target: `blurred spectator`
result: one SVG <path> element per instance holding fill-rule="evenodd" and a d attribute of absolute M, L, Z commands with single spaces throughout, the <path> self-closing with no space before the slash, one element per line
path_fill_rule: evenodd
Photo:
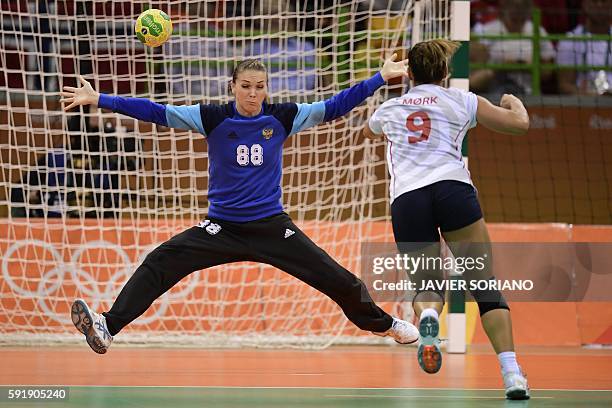
<path fill-rule="evenodd" d="M 56 218 L 68 215 L 68 187 L 73 186 L 73 174 L 70 170 L 70 154 L 61 145 L 46 153 L 43 170 L 41 173 L 41 201 L 43 205 L 43 211 L 46 212 L 48 217 L 52 218 Z"/>
<path fill-rule="evenodd" d="M 94 125 L 96 117 L 78 115 L 72 116 L 68 123 L 70 134 L 71 163 L 73 171 L 73 182 L 76 192 L 70 204 L 79 208 L 85 217 L 100 218 L 98 217 L 111 218 L 116 216 L 117 209 L 122 207 L 122 200 L 127 197 L 127 193 L 121 193 L 120 174 L 138 169 L 139 161 L 135 155 L 127 155 L 136 152 L 137 146 L 136 138 L 128 136 L 125 128 L 119 123 L 116 128 L 111 122 L 105 122 L 103 130 Z"/>
<path fill-rule="evenodd" d="M 494 20 L 498 19 L 498 4 L 497 0 L 471 0 L 470 8 L 471 16 L 470 22 L 472 25 L 479 24 L 485 24 Z"/>
<path fill-rule="evenodd" d="M 548 33 L 564 33 L 575 27 L 574 21 L 575 15 L 574 11 L 580 7 L 580 0 L 534 0 L 534 5 L 541 10 L 542 24 Z M 471 0 L 471 21 L 472 26 L 479 23 L 485 24 L 498 18 L 498 0 Z"/>
<path fill-rule="evenodd" d="M 304 37 L 295 35 L 296 27 L 294 19 L 290 18 L 290 7 L 287 2 L 275 0 L 260 0 L 256 15 L 262 15 L 256 25 L 261 30 L 273 34 L 268 37 L 253 40 L 245 46 L 244 57 L 259 58 L 268 68 L 269 79 L 268 88 L 271 95 L 285 92 L 311 90 L 315 89 L 316 83 L 316 51 L 314 45 Z M 281 19 L 279 16 L 286 17 Z"/>
<path fill-rule="evenodd" d="M 568 30 L 565 31 L 570 31 L 574 29 L 580 22 L 579 20 L 581 13 L 582 0 L 566 0 L 568 15 Z"/>
<path fill-rule="evenodd" d="M 611 41 L 597 41 L 593 40 L 581 41 L 564 40 L 558 43 L 557 64 L 568 66 L 590 65 L 612 67 L 612 50 Z M 612 83 L 612 69 L 602 70 L 581 71 L 560 69 L 559 74 L 559 90 L 565 94 L 583 94 L 610 93 L 609 87 Z M 612 35 L 612 0 L 584 0 L 582 8 L 585 17 L 584 24 L 580 24 L 573 30 L 569 32 L 567 36 L 589 36 L 599 34 Z M 608 86 L 608 92 L 604 90 L 606 82 Z"/>
<path fill-rule="evenodd" d="M 476 24 L 473 28 L 473 33 L 488 35 L 502 35 L 512 33 L 528 35 L 533 35 L 533 27 L 531 19 L 532 9 L 532 0 L 500 0 L 499 19 L 483 24 Z M 523 40 L 486 40 L 473 44 L 472 61 L 477 62 L 506 63 L 519 63 L 528 64 L 532 63 L 533 47 L 531 39 Z M 531 75 L 527 70 L 511 71 L 501 71 L 495 72 L 488 70 L 475 70 L 470 76 L 470 85 L 473 90 L 480 92 L 527 94 L 532 94 Z M 555 52 L 551 41 L 540 41 L 540 58 L 543 63 L 552 62 L 555 57 Z M 542 79 L 546 81 L 552 72 L 542 72 Z M 547 35 L 546 30 L 541 26 L 540 35 Z"/>
<path fill-rule="evenodd" d="M 64 149 L 60 139 L 54 138 L 55 142 L 53 147 L 44 155 L 37 160 L 37 167 L 22 178 L 22 185 L 11 188 L 11 214 L 15 217 L 22 217 L 27 216 L 36 217 L 60 218 L 68 215 L 68 203 L 75 194 L 68 188 L 73 186 L 73 174 L 70 170 L 70 154 Z"/>
<path fill-rule="evenodd" d="M 542 25 L 548 33 L 552 33 L 559 34 L 567 32 L 570 28 L 570 13 L 568 9 L 568 5 L 566 0 L 534 0 L 535 6 L 541 10 L 541 21 Z"/>
<path fill-rule="evenodd" d="M 11 217 L 43 217 L 43 212 L 41 208 L 41 196 L 39 187 L 41 184 L 41 174 L 37 169 L 30 171 L 22 177 L 21 181 L 17 183 L 11 188 L 11 194 L 10 198 L 11 204 Z"/>

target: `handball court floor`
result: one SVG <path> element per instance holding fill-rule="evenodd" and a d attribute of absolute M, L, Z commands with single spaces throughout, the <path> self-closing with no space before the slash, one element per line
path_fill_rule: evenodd
<path fill-rule="evenodd" d="M 241 349 L 139 348 L 113 347 L 107 355 L 98 356 L 85 345 L 65 347 L 0 347 L 0 385 L 54 385 L 69 386 L 69 399 L 65 402 L 0 402 L 0 406 L 31 407 L 217 407 L 378 407 L 612 407 L 612 349 L 522 347 L 518 349 L 519 361 L 527 373 L 533 396 L 530 401 L 508 401 L 504 399 L 497 360 L 490 347 L 472 347 L 466 355 L 444 354 L 444 365 L 438 375 L 423 374 L 416 361 L 416 348 L 408 346 L 378 346 L 334 347 L 321 351 Z"/>

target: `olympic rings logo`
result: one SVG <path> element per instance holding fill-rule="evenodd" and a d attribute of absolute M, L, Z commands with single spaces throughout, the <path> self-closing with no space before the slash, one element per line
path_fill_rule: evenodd
<path fill-rule="evenodd" d="M 50 297 L 65 285 L 74 285 L 77 293 L 86 298 L 94 310 L 99 310 L 102 303 L 111 304 L 118 293 L 116 286 L 125 284 L 135 269 L 158 244 L 154 244 L 142 249 L 136 263 L 132 263 L 128 255 L 122 247 L 114 243 L 102 240 L 93 241 L 81 244 L 71 254 L 70 261 L 65 262 L 61 254 L 51 243 L 34 239 L 24 239 L 13 243 L 8 247 L 2 259 L 1 270 L 3 279 L 14 294 L 16 298 L 34 300 L 45 317 L 66 325 L 72 324 L 68 313 L 56 313 L 50 303 Z M 10 263 L 25 263 L 25 259 L 13 256 L 18 250 L 29 248 L 33 246 L 40 248 L 51 256 L 52 268 L 43 272 L 39 277 L 28 279 L 28 286 L 36 286 L 32 289 L 20 285 L 17 280 L 24 278 L 11 274 Z M 168 291 L 155 302 L 156 308 L 151 308 L 150 313 L 135 320 L 131 325 L 146 325 L 157 320 L 166 313 L 171 301 L 183 300 L 192 293 L 200 282 L 200 271 L 196 271 L 187 279 L 180 290 Z M 84 268 L 85 262 L 80 261 L 82 257 L 88 250 L 105 251 L 113 251 L 123 266 L 112 274 L 106 282 L 100 282 L 89 272 Z M 64 298 L 66 302 L 71 302 L 73 298 L 67 298 L 63 293 L 57 297 Z M 104 269 L 112 266 L 107 263 L 98 265 Z M 41 262 L 40 258 L 28 261 Z"/>

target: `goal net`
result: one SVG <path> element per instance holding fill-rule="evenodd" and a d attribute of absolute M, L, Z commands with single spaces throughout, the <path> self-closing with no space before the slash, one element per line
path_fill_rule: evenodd
<path fill-rule="evenodd" d="M 421 39 L 447 36 L 450 24 L 450 1 L 419 1 L 420 17 L 414 21 L 414 1 L 360 1 L 328 0 L 306 1 L 262 0 L 157 2 L 129 1 L 45 1 L 3 0 L 0 17 L 0 252 L 2 256 L 0 287 L 0 337 L 4 343 L 81 341 L 70 322 L 69 309 L 73 298 L 84 298 L 95 311 L 108 310 L 125 282 L 151 249 L 202 219 L 207 213 L 208 160 L 206 142 L 201 135 L 164 128 L 94 108 L 64 113 L 58 101 L 62 86 L 77 86 L 77 75 L 83 75 L 99 92 L 146 98 L 167 104 L 224 103 L 229 100 L 226 88 L 235 62 L 246 57 L 260 58 L 269 68 L 270 102 L 311 102 L 323 99 L 375 73 L 382 65 L 382 58 L 395 50 L 403 58 L 416 26 Z M 372 342 L 374 336 L 364 336 L 344 316 L 338 306 L 319 293 L 274 267 L 251 263 L 236 263 L 193 273 L 159 299 L 117 338 L 118 342 L 175 345 L 324 347 L 337 342 Z M 401 92 L 406 84 L 392 82 L 365 105 L 338 120 L 288 138 L 284 148 L 283 204 L 296 223 L 320 246 L 351 271 L 359 274 L 360 244 L 365 241 L 390 241 L 387 180 L 383 143 L 364 142 L 357 133 L 373 107 L 394 92 Z M 164 10 L 171 16 L 175 31 L 167 44 L 155 49 L 145 48 L 133 33 L 136 17 L 148 6 Z"/>

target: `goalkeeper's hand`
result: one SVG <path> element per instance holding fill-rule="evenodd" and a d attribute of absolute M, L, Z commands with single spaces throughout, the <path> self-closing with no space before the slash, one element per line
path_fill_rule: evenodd
<path fill-rule="evenodd" d="M 77 88 L 68 86 L 63 87 L 64 91 L 59 93 L 62 97 L 59 103 L 68 103 L 68 105 L 64 107 L 64 112 L 76 107 L 83 105 L 92 105 L 96 108 L 99 97 L 99 93 L 93 89 L 90 83 L 81 76 L 79 76 L 79 80 L 82 86 Z"/>
<path fill-rule="evenodd" d="M 386 60 L 380 72 L 384 80 L 387 81 L 393 78 L 402 77 L 408 77 L 408 59 L 403 60 L 395 62 L 398 53 L 394 53 L 391 57 Z"/>

